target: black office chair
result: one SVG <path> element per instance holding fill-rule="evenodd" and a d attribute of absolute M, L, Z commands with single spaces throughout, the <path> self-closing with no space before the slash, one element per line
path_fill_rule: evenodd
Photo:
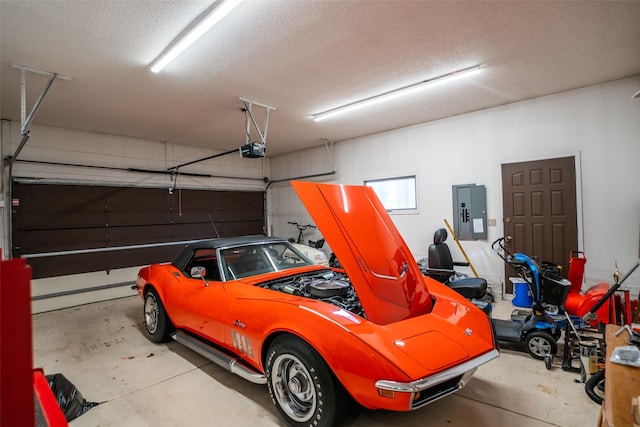
<path fill-rule="evenodd" d="M 485 279 L 481 278 L 470 277 L 456 278 L 461 275 L 454 270 L 454 266 L 469 266 L 468 262 L 453 262 L 451 253 L 446 243 L 444 243 L 448 236 L 446 229 L 442 228 L 435 231 L 433 243 L 429 245 L 428 252 L 428 267 L 421 267 L 424 274 L 440 282 L 445 284 L 466 298 L 490 301 L 494 300 L 491 293 L 487 291 L 487 283 Z"/>

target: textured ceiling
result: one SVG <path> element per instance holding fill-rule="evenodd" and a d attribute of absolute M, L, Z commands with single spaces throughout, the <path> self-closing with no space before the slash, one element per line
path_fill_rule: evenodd
<path fill-rule="evenodd" d="M 206 147 L 216 151 L 236 148 L 245 142 L 245 121 L 239 96 L 276 107 L 269 119 L 267 155 L 274 155 L 322 144 L 324 139 L 338 141 L 640 74 L 640 1 L 491 2 L 487 1 L 394 1 L 246 0 L 221 22 L 159 74 L 151 73 L 148 66 L 162 50 L 213 3 L 196 1 L 0 1 L 1 37 L 1 117 L 20 121 L 20 72 L 10 64 L 18 64 L 71 76 L 71 81 L 57 80 L 46 97 L 34 123 Z M 484 71 L 469 80 L 438 86 L 415 95 L 341 117 L 314 123 L 310 115 L 356 100 L 474 65 L 481 65 Z M 29 73 L 27 83 L 28 109 L 41 93 L 47 77 Z M 262 109 L 255 109 L 257 123 L 262 124 Z"/>

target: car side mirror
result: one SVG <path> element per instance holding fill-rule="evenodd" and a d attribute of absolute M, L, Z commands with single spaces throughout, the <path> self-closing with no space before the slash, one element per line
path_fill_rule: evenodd
<path fill-rule="evenodd" d="M 191 268 L 190 273 L 191 277 L 194 278 L 201 278 L 206 286 L 209 286 L 209 284 L 205 279 L 206 272 L 206 268 L 202 266 L 195 266 Z"/>
<path fill-rule="evenodd" d="M 190 273 L 191 277 L 196 278 L 201 278 L 205 276 L 206 274 L 206 268 L 202 266 L 195 266 L 191 268 Z"/>

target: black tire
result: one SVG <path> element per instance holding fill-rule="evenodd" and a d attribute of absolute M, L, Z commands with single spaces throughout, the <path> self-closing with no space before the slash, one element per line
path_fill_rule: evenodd
<path fill-rule="evenodd" d="M 605 384 L 605 370 L 599 370 L 588 379 L 585 384 L 585 390 L 590 399 L 599 404 L 602 405 L 604 400 Z"/>
<path fill-rule="evenodd" d="M 530 355 L 536 359 L 540 360 L 544 360 L 547 354 L 555 355 L 557 352 L 557 343 L 553 336 L 545 332 L 539 331 L 535 331 L 528 334 L 525 340 L 525 345 Z"/>
<path fill-rule="evenodd" d="M 273 402 L 281 416 L 286 420 L 288 425 L 301 427 L 312 425 L 316 427 L 328 427 L 338 424 L 344 416 L 347 402 L 345 391 L 335 378 L 322 358 L 306 343 L 297 337 L 289 336 L 280 336 L 269 347 L 266 360 L 266 373 L 269 392 Z"/>
<path fill-rule="evenodd" d="M 544 358 L 545 363 L 545 367 L 547 370 L 551 370 L 552 369 L 553 357 L 555 357 L 551 354 L 546 354 Z"/>
<path fill-rule="evenodd" d="M 152 341 L 159 343 L 165 342 L 169 340 L 171 332 L 173 332 L 173 327 L 164 307 L 161 300 L 154 289 L 149 289 L 145 294 L 143 310 L 145 328 L 147 337 Z"/>

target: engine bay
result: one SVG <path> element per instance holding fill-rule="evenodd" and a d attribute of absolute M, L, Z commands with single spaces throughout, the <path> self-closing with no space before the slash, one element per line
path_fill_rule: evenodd
<path fill-rule="evenodd" d="M 292 295 L 318 300 L 329 303 L 348 311 L 356 315 L 366 319 L 366 315 L 358 297 L 347 275 L 343 273 L 336 272 L 332 270 L 323 270 L 316 272 L 303 274 L 267 282 L 258 285 L 258 286 Z"/>

